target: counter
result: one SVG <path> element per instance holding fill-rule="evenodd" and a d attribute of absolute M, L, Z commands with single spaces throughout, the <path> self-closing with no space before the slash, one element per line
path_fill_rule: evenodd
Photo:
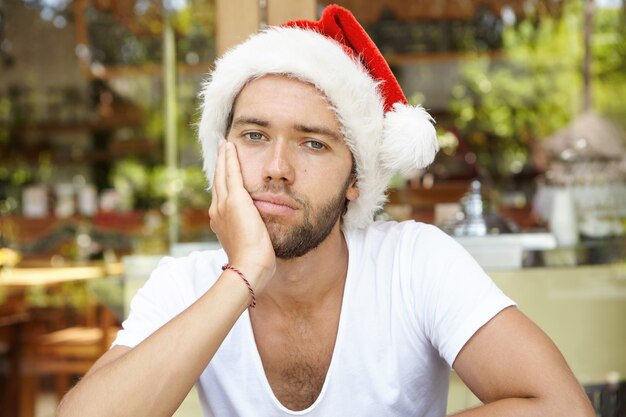
<path fill-rule="evenodd" d="M 607 264 L 564 267 L 543 267 L 504 271 L 487 271 L 495 282 L 505 293 L 516 301 L 520 310 L 541 327 L 552 339 L 561 351 L 580 382 L 585 385 L 601 384 L 626 380 L 626 261 Z M 448 413 L 454 412 L 478 405 L 480 401 L 467 389 L 454 372 L 450 384 Z"/>

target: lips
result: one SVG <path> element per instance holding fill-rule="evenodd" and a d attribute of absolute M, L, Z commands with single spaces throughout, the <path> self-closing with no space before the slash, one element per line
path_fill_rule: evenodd
<path fill-rule="evenodd" d="M 281 195 L 271 194 L 262 194 L 260 195 L 256 195 L 252 197 L 254 203 L 257 208 L 262 214 L 275 215 L 288 215 L 298 210 L 296 203 L 293 200 Z"/>

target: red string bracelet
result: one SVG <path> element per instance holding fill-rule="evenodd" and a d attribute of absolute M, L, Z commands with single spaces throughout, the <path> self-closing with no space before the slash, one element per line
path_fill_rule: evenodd
<path fill-rule="evenodd" d="M 226 264 L 222 266 L 222 270 L 230 269 L 231 270 L 238 274 L 244 282 L 248 289 L 251 295 L 252 299 L 252 301 L 249 307 L 254 308 L 256 307 L 256 297 L 253 289 L 251 285 L 242 272 L 237 269 L 229 264 Z"/>

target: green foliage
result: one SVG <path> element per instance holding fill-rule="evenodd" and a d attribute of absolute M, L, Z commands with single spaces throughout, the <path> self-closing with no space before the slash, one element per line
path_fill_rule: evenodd
<path fill-rule="evenodd" d="M 199 167 L 188 167 L 183 170 L 183 181 L 184 187 L 181 191 L 180 198 L 185 206 L 191 208 L 208 208 L 211 203 L 211 192 L 207 190 L 208 184 L 203 170 Z"/>
<path fill-rule="evenodd" d="M 561 17 L 542 16 L 538 18 L 532 17 L 505 28 L 503 39 L 503 58 L 470 60 L 462 65 L 460 83 L 453 87 L 450 107 L 454 116 L 454 123 L 477 156 L 479 162 L 496 182 L 520 171 L 529 159 L 530 150 L 534 144 L 569 123 L 582 109 L 583 14 L 581 0 L 565 2 Z M 617 9 L 597 11 L 594 33 L 593 85 L 596 110 L 626 119 L 626 109 L 622 101 L 626 94 L 626 30 L 619 20 L 623 17 Z"/>
<path fill-rule="evenodd" d="M 594 108 L 600 113 L 605 115 L 626 129 L 626 106 L 623 101 L 626 96 L 626 11 L 618 9 L 602 9 L 597 11 L 594 21 L 594 32 L 592 48 L 593 64 L 592 68 L 593 78 L 593 96 Z"/>
<path fill-rule="evenodd" d="M 60 285 L 59 290 L 52 292 L 48 291 L 45 287 L 33 287 L 28 290 L 26 296 L 26 302 L 30 307 L 43 308 L 52 307 L 59 308 L 66 307 L 73 308 L 79 311 L 83 311 L 88 306 L 91 296 L 83 282 L 68 282 Z"/>
<path fill-rule="evenodd" d="M 189 0 L 185 2 L 185 6 L 176 11 L 173 17 L 173 24 L 176 31 L 185 35 L 193 34 L 197 32 L 215 34 L 215 5 L 213 1 L 207 0 Z"/>
<path fill-rule="evenodd" d="M 172 169 L 162 165 L 149 167 L 134 158 L 127 158 L 119 161 L 114 165 L 111 176 L 111 181 L 114 187 L 120 194 L 124 210 L 129 210 L 135 208 L 144 209 L 159 208 L 171 196 L 178 196 L 182 207 L 208 209 L 211 201 L 211 195 L 207 188 L 206 180 L 201 167 L 191 167 Z"/>
<path fill-rule="evenodd" d="M 115 165 L 111 171 L 110 178 L 111 183 L 120 195 L 121 203 L 121 208 L 126 211 L 131 210 L 138 200 L 141 201 L 146 195 L 146 191 L 149 181 L 148 170 L 142 163 L 135 159 L 131 158 L 119 160 Z"/>

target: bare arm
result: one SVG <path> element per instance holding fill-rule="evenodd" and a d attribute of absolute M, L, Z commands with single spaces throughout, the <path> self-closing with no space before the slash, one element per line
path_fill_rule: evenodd
<path fill-rule="evenodd" d="M 115 358 L 86 376 L 64 399 L 59 409 L 59 416 L 171 416 L 175 411 L 209 362 L 232 326 L 249 303 L 249 295 L 237 278 L 223 275 L 205 295 L 189 308 L 164 326 L 135 348 L 117 357 L 122 348 L 114 348 L 106 355 Z M 207 323 L 200 327 L 197 323 Z"/>
<path fill-rule="evenodd" d="M 595 414 L 584 392 L 556 346 L 536 325 L 515 308 L 508 308 L 498 314 L 477 332 L 463 348 L 457 357 L 453 366 L 458 375 L 472 391 L 485 405 L 453 415 L 457 417 L 528 417 L 595 417 Z"/>
<path fill-rule="evenodd" d="M 79 384 L 65 396 L 57 412 L 60 417 L 133 416 L 172 416 L 215 353 L 234 324 L 250 303 L 250 294 L 238 275 L 227 269 L 209 290 L 192 305 L 134 348 L 115 347 L 105 354 Z M 275 271 L 275 256 L 266 228 L 248 193 L 244 189 L 236 153 L 233 146 L 220 145 L 218 157 L 211 210 L 211 226 L 218 236 L 231 262 L 245 273 L 257 292 L 261 291 Z"/>

